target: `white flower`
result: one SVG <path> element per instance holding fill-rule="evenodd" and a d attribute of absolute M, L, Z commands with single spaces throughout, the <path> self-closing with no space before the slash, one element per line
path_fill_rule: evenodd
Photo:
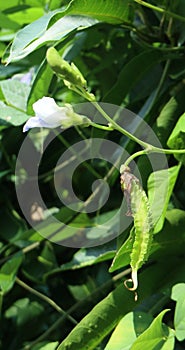
<path fill-rule="evenodd" d="M 90 124 L 88 119 L 84 116 L 75 113 L 71 105 L 65 105 L 65 107 L 59 107 L 56 103 L 54 99 L 49 97 L 44 97 L 40 99 L 33 104 L 33 109 L 35 113 L 35 117 L 29 118 L 23 128 L 23 132 L 25 132 L 32 128 L 37 127 L 55 128 L 60 126 L 66 128 L 75 125 L 86 124 Z"/>

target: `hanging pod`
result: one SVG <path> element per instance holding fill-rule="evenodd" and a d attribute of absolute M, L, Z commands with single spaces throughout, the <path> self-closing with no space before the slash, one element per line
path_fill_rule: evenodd
<path fill-rule="evenodd" d="M 125 281 L 125 286 L 130 290 L 135 291 L 138 286 L 138 281 L 137 272 L 140 267 L 145 263 L 148 258 L 150 250 L 152 240 L 153 232 L 153 228 L 152 217 L 149 202 L 147 196 L 140 183 L 138 178 L 133 175 L 130 171 L 130 168 L 122 166 L 121 183 L 121 187 L 127 202 L 128 210 L 127 215 L 133 217 L 134 223 L 134 237 L 132 249 L 130 256 L 130 263 L 132 271 L 131 275 L 131 279 Z M 128 286 L 128 282 L 132 282 L 133 286 L 131 287 Z"/>

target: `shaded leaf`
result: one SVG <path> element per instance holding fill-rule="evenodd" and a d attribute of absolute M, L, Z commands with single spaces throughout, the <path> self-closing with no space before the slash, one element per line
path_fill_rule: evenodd
<path fill-rule="evenodd" d="M 13 286 L 14 284 L 17 271 L 23 260 L 23 254 L 19 253 L 10 258 L 1 268 L 0 271 L 0 287 L 3 293 L 7 293 Z"/>
<path fill-rule="evenodd" d="M 148 50 L 141 53 L 134 57 L 126 64 L 124 66 L 120 73 L 116 82 L 108 93 L 103 100 L 108 102 L 112 102 L 119 105 L 123 101 L 126 96 L 139 80 L 141 80 L 155 64 L 165 59 L 165 56 L 160 52 L 153 50 Z"/>
<path fill-rule="evenodd" d="M 166 146 L 166 142 L 169 137 L 169 136 L 173 129 L 176 121 L 179 116 L 183 113 L 184 109 L 184 102 L 185 88 L 183 83 L 180 91 L 178 90 L 170 99 L 165 105 L 162 109 L 156 121 L 156 126 L 154 127 L 154 131 L 155 131 L 160 141 L 164 148 Z"/>
<path fill-rule="evenodd" d="M 115 253 L 115 244 L 111 243 L 109 243 L 104 245 L 98 246 L 94 248 L 84 248 L 80 249 L 77 253 L 74 254 L 73 258 L 70 262 L 66 263 L 61 266 L 61 270 L 65 271 L 66 270 L 72 270 L 82 268 L 86 266 L 90 266 L 106 260 L 112 259 Z"/>

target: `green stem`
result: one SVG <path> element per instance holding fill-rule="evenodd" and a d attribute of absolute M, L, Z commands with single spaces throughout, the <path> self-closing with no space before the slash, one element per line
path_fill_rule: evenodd
<path fill-rule="evenodd" d="M 21 280 L 17 277 L 16 278 L 16 283 L 31 293 L 35 295 L 46 302 L 47 303 L 51 306 L 61 314 L 68 318 L 75 326 L 77 323 L 77 321 L 65 311 L 51 299 L 47 296 L 34 289 Z"/>
<path fill-rule="evenodd" d="M 163 149 L 152 145 L 148 143 L 141 140 L 126 130 L 122 128 L 119 124 L 107 114 L 97 101 L 94 101 L 94 95 L 92 95 L 92 99 L 90 100 L 89 98 L 89 100 L 95 107 L 106 120 L 108 121 L 109 125 L 108 127 L 106 126 L 99 125 L 95 123 L 92 122 L 91 125 L 103 130 L 109 130 L 109 131 L 114 129 L 118 131 L 129 138 L 133 141 L 137 143 L 145 149 L 145 152 L 141 151 L 141 153 L 138 153 L 138 152 L 129 158 L 129 162 L 133 159 L 139 155 L 145 154 L 148 153 L 153 153 L 176 154 L 183 154 L 185 153 L 185 149 L 177 150 Z M 86 95 L 87 93 L 85 90 L 80 93 L 83 97 L 88 99 Z M 169 61 L 167 61 L 165 71 L 165 75 L 169 67 Z M 147 4 L 141 0 L 134 0 L 134 1 Z M 159 89 L 160 89 L 163 82 L 163 78 L 162 80 Z M 148 4 L 154 8 L 155 8 L 155 6 Z M 163 13 L 165 11 L 161 9 Z"/>
<path fill-rule="evenodd" d="M 99 104 L 98 102 L 92 102 L 92 103 L 105 119 L 109 122 L 110 126 L 113 126 L 115 130 L 117 130 L 129 138 L 137 143 L 144 148 L 145 148 L 145 151 L 140 153 L 137 152 L 136 158 L 139 155 L 149 153 L 155 153 L 174 154 L 185 154 L 185 149 L 178 150 L 174 149 L 164 149 L 154 146 L 139 139 L 135 136 L 133 135 L 129 132 L 124 129 L 115 122 L 103 109 Z M 136 157 L 133 154 L 134 158 Z"/>
<path fill-rule="evenodd" d="M 151 149 L 150 146 L 148 149 L 142 150 L 135 153 L 130 156 L 120 168 L 120 173 L 122 173 L 123 172 L 125 167 L 129 166 L 129 165 L 133 159 L 134 160 L 136 157 L 150 153 L 156 153 L 173 154 L 185 154 L 185 149 L 183 150 L 178 150 L 162 149 L 154 146 L 153 145 Z"/>
<path fill-rule="evenodd" d="M 136 2 L 141 5 L 156 11 L 161 13 L 164 14 L 168 15 L 168 16 L 178 20 L 181 21 L 185 22 L 185 18 L 177 14 L 167 10 L 165 10 L 161 8 L 154 5 L 148 3 L 142 0 L 133 0 Z"/>
<path fill-rule="evenodd" d="M 130 156 L 125 162 L 123 166 L 125 167 L 129 166 L 130 162 L 137 157 L 148 153 L 148 151 L 146 150 L 143 150 L 139 151 Z M 124 172 L 123 171 L 122 169 L 123 169 L 121 165 L 120 169 L 120 173 Z"/>
<path fill-rule="evenodd" d="M 132 140 L 140 145 L 145 148 L 148 148 L 149 146 L 149 144 L 139 139 L 135 136 L 133 135 L 129 132 L 124 129 L 115 122 L 103 109 L 98 102 L 92 102 L 92 103 L 101 114 L 110 124 L 110 126 L 113 126 L 115 130 L 117 130 Z"/>
<path fill-rule="evenodd" d="M 96 128 L 107 131 L 112 131 L 115 129 L 111 126 L 106 126 L 94 123 L 95 122 L 91 122 L 91 124 L 89 124 Z"/>

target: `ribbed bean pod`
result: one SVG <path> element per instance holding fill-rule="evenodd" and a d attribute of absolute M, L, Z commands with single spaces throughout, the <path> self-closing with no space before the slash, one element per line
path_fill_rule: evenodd
<path fill-rule="evenodd" d="M 130 169 L 127 167 L 123 168 L 122 166 L 123 172 L 121 175 L 121 187 L 124 193 L 127 203 L 128 207 L 128 211 L 126 215 L 133 216 L 134 222 L 134 240 L 132 250 L 130 257 L 130 264 L 132 269 L 131 280 L 133 284 L 133 288 L 128 288 L 127 283 L 126 285 L 128 289 L 132 290 L 136 290 L 138 286 L 137 271 L 146 261 L 149 255 L 150 249 L 153 233 L 153 228 L 152 217 L 148 200 L 147 196 L 140 183 L 138 178 L 131 174 Z M 126 281 L 129 282 L 130 280 Z"/>

